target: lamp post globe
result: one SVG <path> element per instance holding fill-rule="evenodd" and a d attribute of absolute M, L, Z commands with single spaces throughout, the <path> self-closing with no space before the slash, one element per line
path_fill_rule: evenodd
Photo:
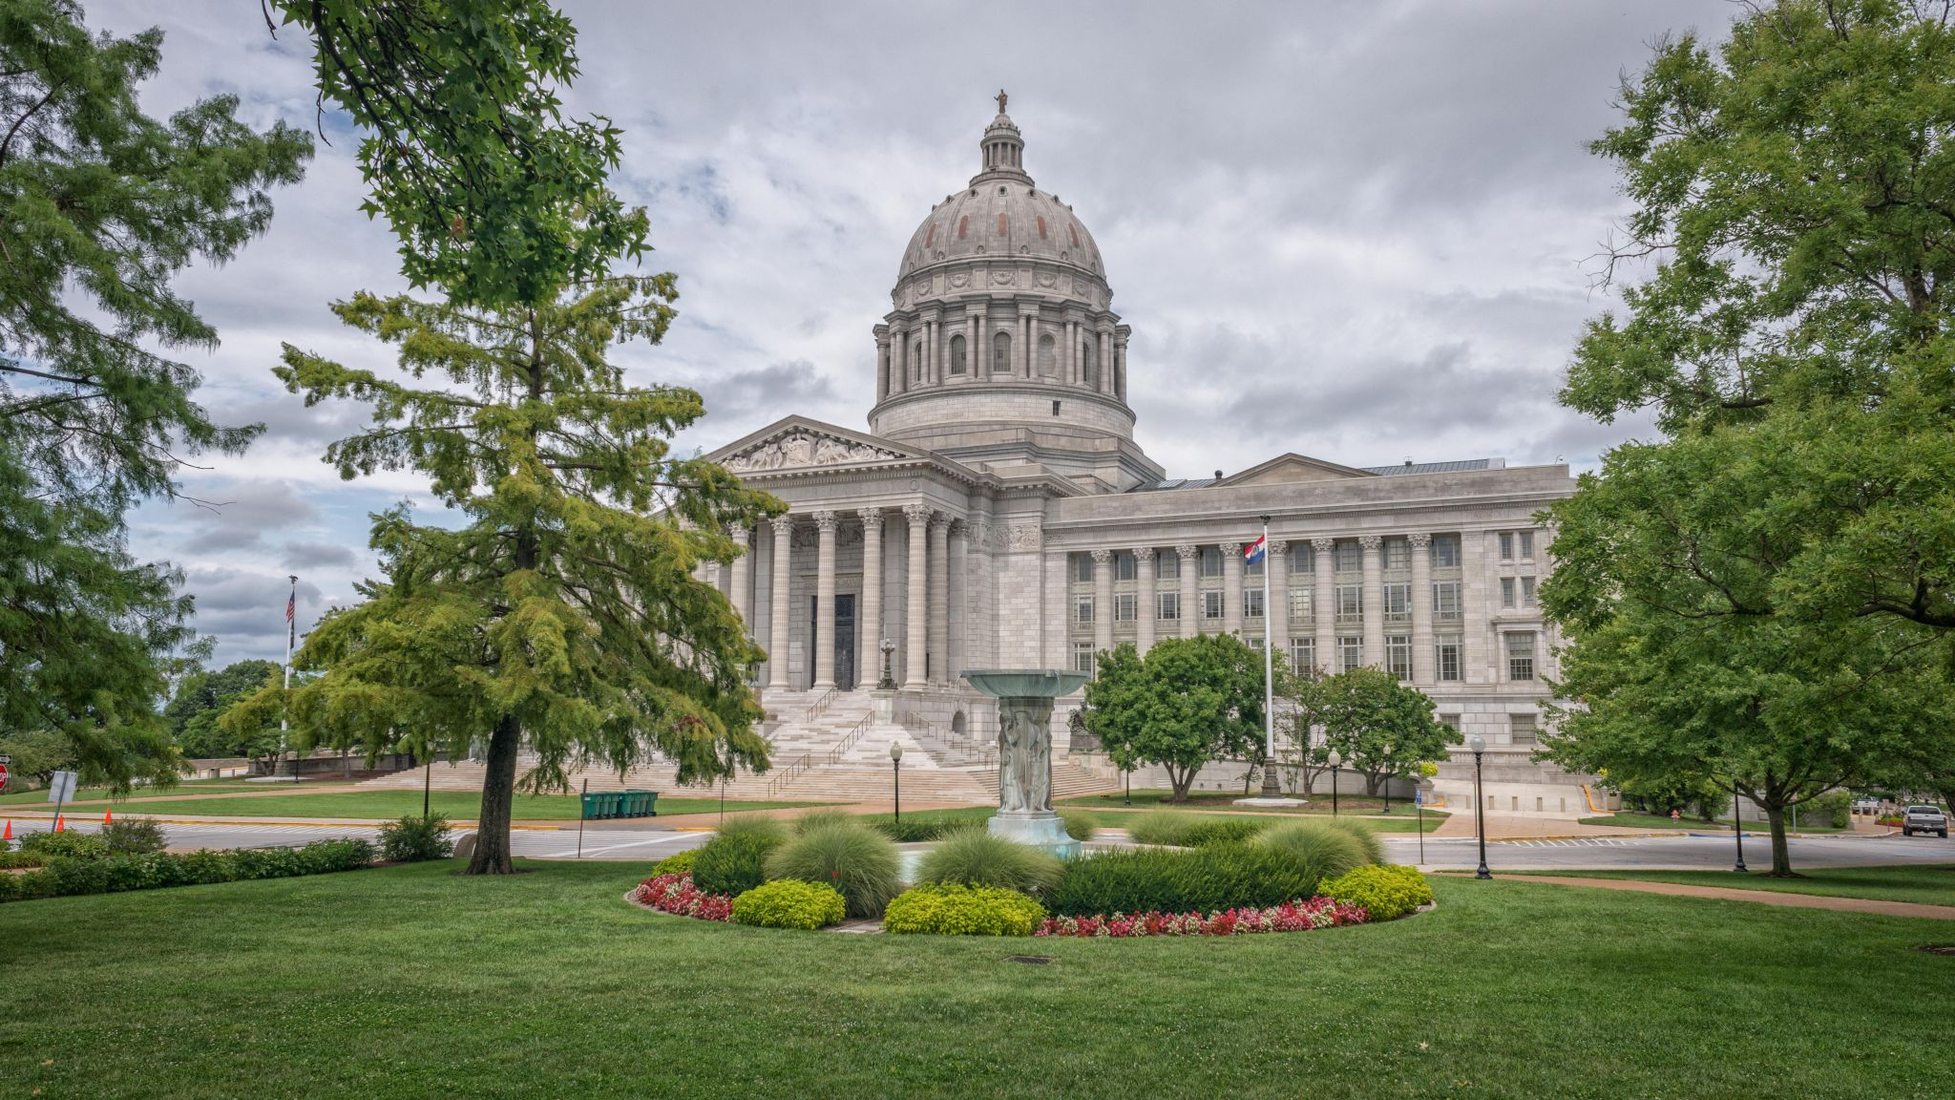
<path fill-rule="evenodd" d="M 1478 843 L 1479 862 L 1475 877 L 1483 880 L 1492 878 L 1486 862 L 1486 846 L 1483 813 L 1484 799 L 1482 793 L 1482 758 L 1486 745 L 1484 737 L 1476 733 L 1468 737 L 1467 746 L 1474 756 L 1475 767 L 1474 795 L 1476 832 Z"/>
<path fill-rule="evenodd" d="M 1332 785 L 1333 805 L 1333 817 L 1338 816 L 1338 781 L 1342 760 L 1341 754 L 1334 748 L 1328 752 L 1326 759 L 1333 773 Z"/>

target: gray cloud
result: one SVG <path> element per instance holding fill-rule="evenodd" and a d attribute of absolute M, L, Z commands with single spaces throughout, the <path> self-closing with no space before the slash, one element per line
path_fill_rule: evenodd
<path fill-rule="evenodd" d="M 351 568 L 359 559 L 353 550 L 343 545 L 294 541 L 285 543 L 283 560 L 288 568 L 341 567 Z"/>

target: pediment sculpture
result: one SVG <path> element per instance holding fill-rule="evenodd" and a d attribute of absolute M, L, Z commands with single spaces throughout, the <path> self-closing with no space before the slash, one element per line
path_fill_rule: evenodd
<path fill-rule="evenodd" d="M 797 429 L 762 442 L 726 459 L 722 464 L 733 472 L 761 472 L 781 469 L 893 460 L 908 457 L 894 451 L 801 429 Z"/>

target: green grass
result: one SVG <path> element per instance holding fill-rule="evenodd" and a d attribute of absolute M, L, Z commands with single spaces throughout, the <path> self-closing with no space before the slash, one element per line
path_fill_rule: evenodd
<path fill-rule="evenodd" d="M 241 779 L 218 779 L 184 780 L 166 791 L 145 787 L 136 788 L 129 797 L 136 798 L 151 797 L 234 788 L 240 790 L 263 790 L 264 784 L 247 784 Z M 19 806 L 32 809 L 53 808 L 53 803 L 48 801 L 46 788 L 30 790 L 14 790 L 0 796 L 0 806 Z M 70 804 L 102 801 L 112 798 L 111 793 L 106 787 L 79 788 Z"/>
<path fill-rule="evenodd" d="M 1381 926 L 1219 940 L 1067 941 L 834 935 L 711 925 L 637 911 L 619 901 L 643 868 L 559 863 L 503 879 L 461 879 L 443 862 L 330 876 L 0 905 L 0 983 L 13 1010 L 0 1014 L 0 1079 L 9 1095 L 125 1097 L 394 1096 L 1285 1096 L 1949 1096 L 1955 1085 L 1943 1027 L 1894 1027 L 1891 1015 L 1840 1006 L 1892 1004 L 1898 991 L 1946 989 L 1955 962 L 1911 949 L 1955 934 L 1940 922 L 1442 878 L 1435 913 Z M 1048 967 L 1006 961 L 1018 952 L 1055 957 Z"/>
<path fill-rule="evenodd" d="M 1266 814 L 1289 816 L 1332 816 L 1333 806 L 1327 794 L 1312 795 L 1307 806 L 1291 808 L 1236 806 L 1234 800 L 1243 796 L 1238 792 L 1194 792 L 1182 803 L 1170 803 L 1171 791 L 1164 789 L 1142 789 L 1133 791 L 1130 806 L 1124 791 L 1070 797 L 1054 803 L 1061 808 L 1122 811 L 1164 807 L 1205 813 Z M 1418 832 L 1417 811 L 1411 803 L 1396 799 L 1391 802 L 1391 814 L 1382 816 L 1383 799 L 1352 795 L 1340 795 L 1336 808 L 1340 816 L 1360 817 L 1380 832 Z M 1426 832 L 1434 831 L 1449 815 L 1444 811 L 1428 809 L 1424 813 Z M 1110 827 L 1120 827 L 1118 817 L 1102 816 L 1100 824 Z"/>
<path fill-rule="evenodd" d="M 1401 815 L 1395 803 L 1393 813 L 1388 816 L 1357 814 L 1340 815 L 1358 821 L 1381 833 L 1415 833 L 1419 831 L 1419 815 L 1409 809 Z M 1102 828 L 1126 828 L 1125 822 L 1130 816 L 1147 812 L 1136 799 L 1135 807 L 1129 808 L 1095 806 L 1095 817 Z M 1447 818 L 1446 814 L 1427 811 L 1423 816 L 1425 831 L 1429 833 L 1438 828 Z M 1194 810 L 1204 816 L 1256 816 L 1247 811 L 1237 814 L 1223 814 L 1218 812 Z M 1078 808 L 1081 803 L 1070 801 L 1066 804 L 1068 809 Z M 1327 819 L 1332 816 L 1327 812 L 1319 816 Z"/>
<path fill-rule="evenodd" d="M 1530 873 L 1578 877 L 1638 880 L 1778 892 L 1898 901 L 1955 906 L 1955 865 L 1909 865 L 1808 870 L 1791 879 L 1778 879 L 1756 872 L 1744 875 L 1726 871 L 1543 871 Z"/>
<path fill-rule="evenodd" d="M 1667 816 L 1632 812 L 1622 812 L 1612 815 L 1591 816 L 1579 819 L 1581 824 L 1651 829 L 1703 830 L 1714 829 L 1731 830 L 1732 824 L 1729 818 L 1710 822 L 1685 816 L 1680 820 L 1673 820 Z M 1787 822 L 1788 831 L 1811 833 L 1849 833 L 1851 828 L 1840 828 L 1801 819 L 1795 830 L 1789 816 Z M 1769 834 L 1767 822 L 1747 820 L 1743 824 L 1746 833 Z"/>
<path fill-rule="evenodd" d="M 144 812 L 162 815 L 213 815 L 259 817 L 311 817 L 365 819 L 395 819 L 408 814 L 419 815 L 422 807 L 421 790 L 379 789 L 308 794 L 302 790 L 247 798 L 206 798 L 160 801 L 133 800 L 111 803 L 118 812 Z M 576 820 L 580 815 L 580 802 L 576 795 L 517 795 L 513 805 L 513 820 Z M 478 792 L 436 790 L 431 793 L 431 810 L 458 820 L 472 820 L 479 814 L 481 798 Z M 671 797 L 661 794 L 656 805 L 661 816 L 689 813 L 717 813 L 721 804 L 716 797 Z M 726 800 L 727 812 L 812 805 L 802 802 Z M 77 803 L 77 812 L 101 809 L 103 804 L 88 806 Z"/>

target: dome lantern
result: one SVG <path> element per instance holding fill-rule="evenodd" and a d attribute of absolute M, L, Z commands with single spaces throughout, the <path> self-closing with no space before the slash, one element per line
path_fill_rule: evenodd
<path fill-rule="evenodd" d="M 1024 143 L 1019 129 L 1005 112 L 1008 95 L 1001 89 L 996 98 L 999 105 L 999 112 L 986 129 L 981 139 L 982 165 L 980 173 L 972 179 L 972 183 L 998 177 L 1014 178 L 1029 185 L 1033 182 L 1023 168 L 1022 157 Z"/>

